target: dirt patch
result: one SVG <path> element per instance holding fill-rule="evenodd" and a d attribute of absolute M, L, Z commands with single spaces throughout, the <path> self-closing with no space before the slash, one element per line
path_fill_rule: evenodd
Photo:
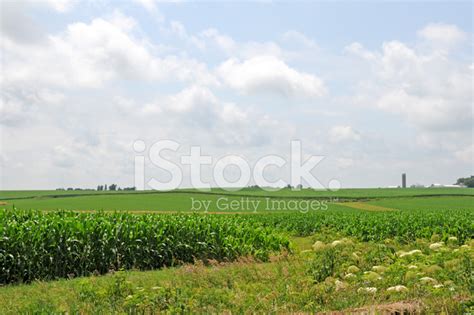
<path fill-rule="evenodd" d="M 248 211 L 210 211 L 206 212 L 202 211 L 187 211 L 165 210 L 103 210 L 103 212 L 111 213 L 116 212 L 134 214 L 193 214 L 193 213 L 205 215 L 208 214 L 227 214 L 225 215 L 232 214 L 255 214 L 258 212 Z M 94 213 L 102 210 L 80 209 L 74 210 L 65 210 L 70 211 L 84 213 Z M 58 211 L 56 210 L 44 210 L 47 211 Z"/>
<path fill-rule="evenodd" d="M 372 211 L 393 211 L 397 209 L 391 208 L 375 205 L 370 204 L 363 202 L 347 202 L 342 205 L 349 207 L 361 210 Z"/>
<path fill-rule="evenodd" d="M 0 206 L 6 205 L 9 203 L 5 202 L 0 202 Z"/>

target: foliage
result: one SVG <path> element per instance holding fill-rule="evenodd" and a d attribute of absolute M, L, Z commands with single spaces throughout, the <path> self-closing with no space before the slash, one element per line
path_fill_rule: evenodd
<path fill-rule="evenodd" d="M 474 187 L 474 175 L 470 175 L 472 176 L 464 178 L 459 178 L 456 183 L 458 185 L 463 185 L 467 187 L 472 188 Z"/>

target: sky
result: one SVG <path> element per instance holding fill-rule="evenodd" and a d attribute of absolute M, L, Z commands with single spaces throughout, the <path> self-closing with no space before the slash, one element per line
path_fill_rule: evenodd
<path fill-rule="evenodd" d="M 289 161 L 291 140 L 301 141 L 304 160 L 314 155 L 325 158 L 311 171 L 325 187 L 334 179 L 343 187 L 384 187 L 401 184 L 401 173 L 407 173 L 408 184 L 453 184 L 457 178 L 474 174 L 473 115 L 473 2 L 343 2 L 272 2 L 167 2 L 151 0 L 116 1 L 28 0 L 2 0 L 0 4 L 1 21 L 0 120 L 0 189 L 52 189 L 60 187 L 86 187 L 115 183 L 122 187 L 134 185 L 136 157 L 145 155 L 145 178 L 167 181 L 171 174 L 152 163 L 147 155 L 154 142 L 167 139 L 179 143 L 178 150 L 162 152 L 164 157 L 175 163 L 190 152 L 191 146 L 201 146 L 201 152 L 212 157 L 212 164 L 201 167 L 204 180 L 215 185 L 212 175 L 217 160 L 228 155 L 238 155 L 253 165 L 265 155 L 278 155 Z M 268 166 L 264 173 L 271 180 L 290 181 L 290 166 Z M 190 167 L 183 166 L 182 187 L 190 187 Z M 133 144 L 139 139 L 145 142 L 145 153 L 135 151 Z M 230 165 L 225 174 L 236 179 L 240 172 Z"/>

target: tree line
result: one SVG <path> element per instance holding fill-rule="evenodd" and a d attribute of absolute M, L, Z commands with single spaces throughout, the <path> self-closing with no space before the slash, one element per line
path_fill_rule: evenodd
<path fill-rule="evenodd" d="M 459 178 L 456 183 L 458 185 L 462 185 L 467 187 L 474 188 L 474 175 L 469 176 L 471 177 Z"/>
<path fill-rule="evenodd" d="M 116 184 L 112 184 L 108 185 L 106 184 L 104 185 L 98 185 L 96 189 L 88 188 L 75 188 L 71 187 L 65 188 L 58 188 L 55 190 L 60 191 L 93 191 L 95 190 L 100 191 L 135 191 L 137 187 L 131 186 L 133 187 L 120 187 Z"/>

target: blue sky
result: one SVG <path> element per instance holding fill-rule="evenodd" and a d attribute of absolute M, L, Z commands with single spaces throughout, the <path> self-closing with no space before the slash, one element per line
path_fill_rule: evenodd
<path fill-rule="evenodd" d="M 253 162 L 265 154 L 277 154 L 287 158 L 291 139 L 301 139 L 305 155 L 324 155 L 326 159 L 313 171 L 324 185 L 335 178 L 345 187 L 381 187 L 399 184 L 401 172 L 407 172 L 409 184 L 453 183 L 457 178 L 473 173 L 472 108 L 473 77 L 472 44 L 472 2 L 289 2 L 171 3 L 151 0 L 113 1 L 24 0 L 2 2 L 1 46 L 4 66 L 1 74 L 2 96 L 0 111 L 0 189 L 36 189 L 69 186 L 94 187 L 99 183 L 116 182 L 123 187 L 133 185 L 133 141 L 141 138 L 149 144 L 161 139 L 172 139 L 182 144 L 181 149 L 169 158 L 176 161 L 195 144 L 216 159 L 227 154 L 238 154 Z M 289 179 L 289 169 L 269 168 L 268 177 Z M 149 164 L 147 177 L 167 177 Z M 186 169 L 182 186 L 190 186 Z M 210 178 L 211 167 L 202 171 Z"/>
<path fill-rule="evenodd" d="M 430 23 L 439 22 L 454 24 L 465 30 L 472 29 L 472 4 L 468 1 L 427 2 L 427 1 L 381 2 L 370 1 L 366 2 L 323 1 L 321 2 L 278 2 L 274 3 L 242 2 L 219 3 L 215 2 L 173 3 L 159 3 L 159 11 L 168 19 L 181 21 L 190 30 L 201 30 L 213 27 L 223 31 L 237 40 L 253 40 L 262 41 L 277 37 L 289 29 L 300 30 L 309 37 L 317 39 L 325 48 L 337 50 L 356 38 L 360 38 L 368 48 L 375 48 L 388 38 L 409 42 L 416 40 L 416 35 L 413 31 L 421 28 Z M 146 30 L 150 37 L 160 37 L 157 27 L 156 18 L 145 9 L 132 2 L 123 1 L 99 3 L 81 2 L 78 9 L 59 16 L 46 7 L 30 14 L 43 20 L 45 26 L 51 31 L 61 31 L 65 24 L 81 20 L 86 20 L 108 13 L 112 9 L 119 9 L 126 13 L 134 16 Z"/>

